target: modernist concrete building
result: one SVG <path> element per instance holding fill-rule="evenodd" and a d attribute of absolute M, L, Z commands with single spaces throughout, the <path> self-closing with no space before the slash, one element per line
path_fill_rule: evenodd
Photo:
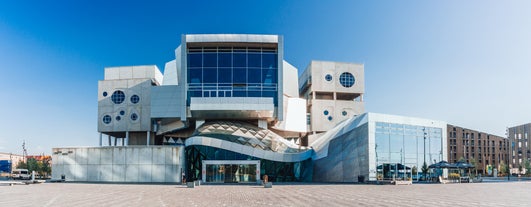
<path fill-rule="evenodd" d="M 299 78 L 299 88 L 300 96 L 307 100 L 307 117 L 309 137 L 306 143 L 310 144 L 317 138 L 316 134 L 328 131 L 341 122 L 364 112 L 363 93 L 364 95 L 364 66 L 360 64 L 319 61 L 312 61 Z"/>
<path fill-rule="evenodd" d="M 364 66 L 359 64 L 317 61 L 312 61 L 299 79 L 297 69 L 284 60 L 283 36 L 270 35 L 183 35 L 180 44 L 175 51 L 175 59 L 166 63 L 162 74 L 156 66 L 105 67 L 105 78 L 98 83 L 98 130 L 100 134 L 100 147 L 53 148 L 53 179 L 65 175 L 67 181 L 116 182 L 181 182 L 183 175 L 189 180 L 201 179 L 205 182 L 258 182 L 265 174 L 273 182 L 292 181 L 350 182 L 373 180 L 419 177 L 417 168 L 425 162 L 429 164 L 446 159 L 446 122 L 387 115 L 364 113 L 363 95 L 364 91 Z"/>
<path fill-rule="evenodd" d="M 487 175 L 493 175 L 500 167 L 500 163 L 508 163 L 507 155 L 508 139 L 506 138 L 490 134 L 453 125 L 448 125 L 447 129 L 448 139 L 448 162 L 455 163 L 463 158 L 466 162 L 471 163 L 475 162 L 478 174 Z"/>
<path fill-rule="evenodd" d="M 511 168 L 511 173 L 516 174 L 525 173 L 525 166 L 526 160 L 531 163 L 531 141 L 529 137 L 531 133 L 530 134 L 531 128 L 531 123 L 527 123 L 529 124 L 525 124 L 508 128 L 508 137 L 510 145 L 509 146 L 509 155 L 510 159 L 509 163 Z M 519 170 L 520 166 L 521 166 L 522 171 Z"/>

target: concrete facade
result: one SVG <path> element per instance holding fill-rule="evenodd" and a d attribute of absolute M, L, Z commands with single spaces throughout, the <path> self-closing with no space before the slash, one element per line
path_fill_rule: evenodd
<path fill-rule="evenodd" d="M 341 122 L 347 119 L 360 114 L 364 112 L 363 93 L 364 95 L 364 66 L 360 64 L 322 61 L 312 61 L 299 78 L 299 95 L 307 100 L 307 110 L 309 114 L 309 131 L 315 133 L 319 133 L 327 131 L 331 129 Z"/>
<path fill-rule="evenodd" d="M 181 182 L 181 174 L 184 167 L 185 160 L 184 155 L 184 147 L 168 146 L 154 146 L 150 147 L 142 146 L 137 147 L 130 146 L 126 147 L 99 147 L 77 148 L 54 148 L 52 158 L 54 161 L 52 165 L 52 179 L 60 179 L 64 174 L 66 181 L 83 182 L 174 182 Z"/>

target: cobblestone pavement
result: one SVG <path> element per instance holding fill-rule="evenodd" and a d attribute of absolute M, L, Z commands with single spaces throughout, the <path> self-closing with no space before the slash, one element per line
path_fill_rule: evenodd
<path fill-rule="evenodd" d="M 311 184 L 275 185 L 270 190 L 256 185 L 202 185 L 195 188 L 189 188 L 179 185 L 94 184 L 66 183 L 49 183 L 28 185 L 0 186 L 0 207 L 17 206 L 125 206 L 129 207 L 134 206 L 328 206 L 471 206 L 531 206 L 531 182 L 498 182 L 496 183 L 457 184 L 416 184 L 408 186 L 374 185 L 324 184 Z"/>

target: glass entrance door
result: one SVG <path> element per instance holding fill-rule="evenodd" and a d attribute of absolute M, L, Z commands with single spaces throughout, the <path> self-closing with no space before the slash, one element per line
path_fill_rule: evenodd
<path fill-rule="evenodd" d="M 220 183 L 252 183 L 257 181 L 257 175 L 259 167 L 259 163 L 248 163 L 248 160 L 243 163 L 204 163 L 204 174 L 203 174 L 205 182 Z"/>

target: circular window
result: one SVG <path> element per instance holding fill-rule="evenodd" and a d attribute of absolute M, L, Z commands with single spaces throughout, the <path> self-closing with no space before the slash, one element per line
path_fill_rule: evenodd
<path fill-rule="evenodd" d="M 328 116 L 328 120 L 331 121 L 332 121 L 333 117 L 332 116 Z"/>
<path fill-rule="evenodd" d="M 105 124 L 107 124 L 111 123 L 112 119 L 111 116 L 107 115 L 105 115 L 102 120 Z"/>
<path fill-rule="evenodd" d="M 134 104 L 138 103 L 140 100 L 139 96 L 137 95 L 133 95 L 132 97 L 131 95 L 130 101 Z"/>
<path fill-rule="evenodd" d="M 347 115 L 347 112 L 346 111 L 342 111 L 342 115 L 345 116 Z"/>
<path fill-rule="evenodd" d="M 108 94 L 105 90 L 102 95 L 105 97 L 107 97 Z"/>
<path fill-rule="evenodd" d="M 325 76 L 325 80 L 327 81 L 331 81 L 332 79 L 332 75 L 328 74 Z"/>
<path fill-rule="evenodd" d="M 125 100 L 125 96 L 124 92 L 123 92 L 119 90 L 116 91 L 112 94 L 111 99 L 115 104 L 120 104 Z"/>
<path fill-rule="evenodd" d="M 324 112 L 324 115 L 328 115 L 329 113 L 328 109 L 327 111 L 326 109 Z"/>
<path fill-rule="evenodd" d="M 130 117 L 132 119 L 130 120 L 136 121 L 138 119 L 138 115 L 136 113 L 132 113 Z"/>
<path fill-rule="evenodd" d="M 125 115 L 125 111 L 122 110 L 118 113 L 121 115 Z"/>
<path fill-rule="evenodd" d="M 355 81 L 354 77 L 351 73 L 347 72 L 345 72 L 341 74 L 339 80 L 340 78 L 340 81 L 341 85 L 347 88 L 351 87 L 353 86 Z"/>
<path fill-rule="evenodd" d="M 116 116 L 115 120 L 116 119 L 118 121 L 122 120 L 121 119 L 121 117 L 120 116 Z"/>

